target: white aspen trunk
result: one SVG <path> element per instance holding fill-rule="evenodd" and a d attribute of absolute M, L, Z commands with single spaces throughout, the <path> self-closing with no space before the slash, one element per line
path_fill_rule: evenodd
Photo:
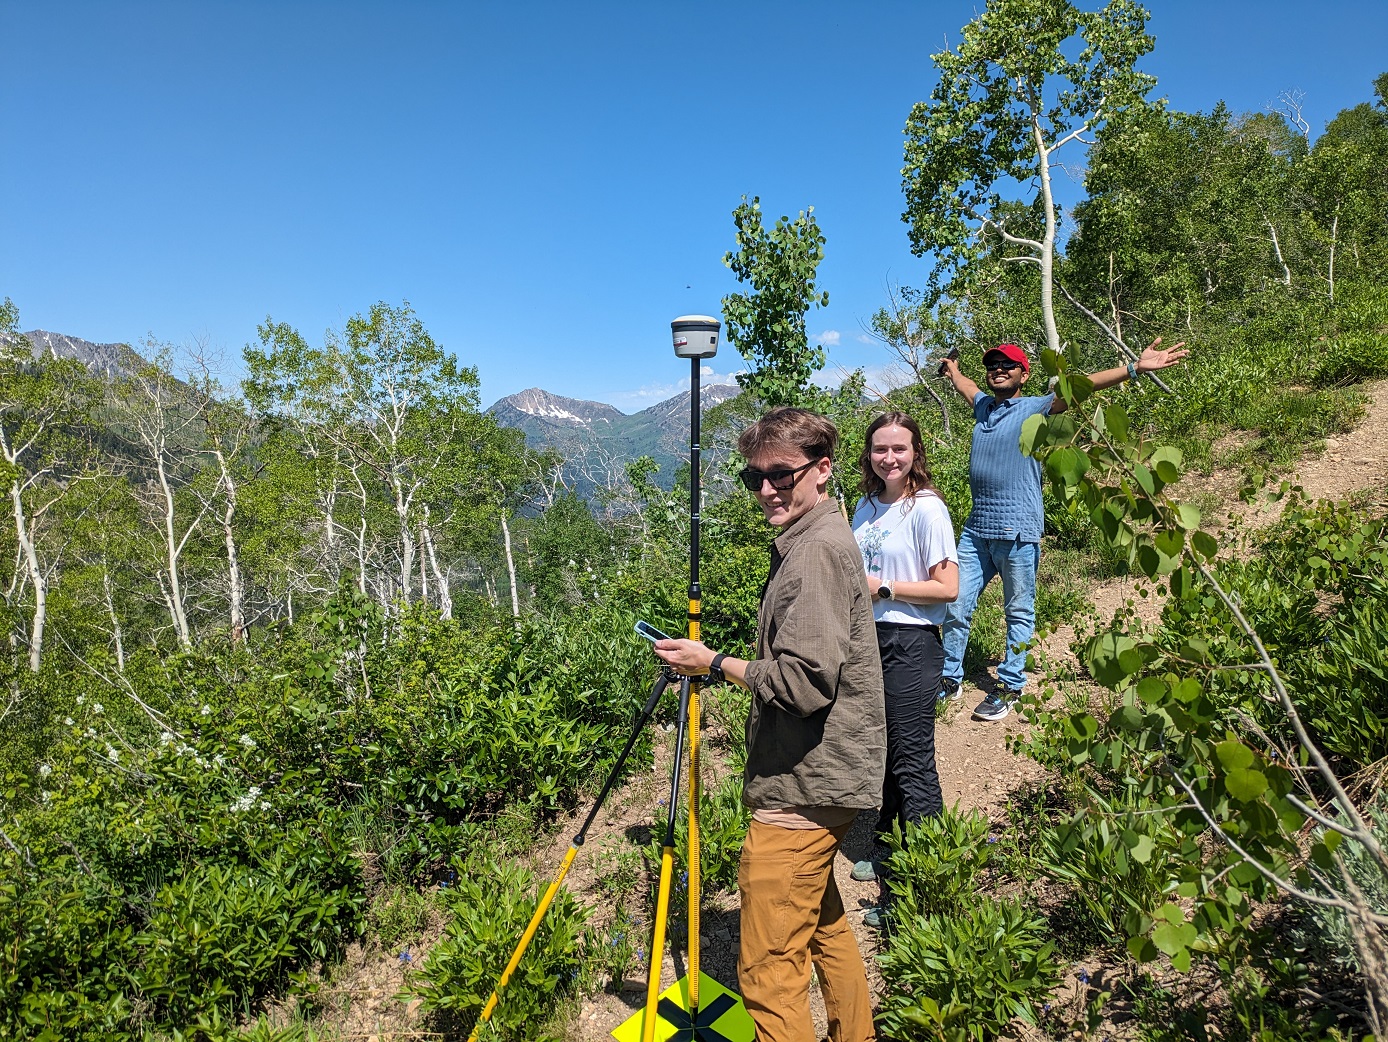
<path fill-rule="evenodd" d="M 244 639 L 245 632 L 244 609 L 244 589 L 233 525 L 237 504 L 237 486 L 221 447 L 214 450 L 226 491 L 225 505 L 221 519 L 228 566 L 230 628 L 232 643 L 238 646 Z"/>
<path fill-rule="evenodd" d="M 1269 219 L 1265 218 L 1265 223 L 1269 230 L 1276 258 L 1283 270 L 1283 276 L 1282 283 L 1290 288 L 1292 280 L 1290 269 L 1283 257 L 1276 229 Z"/>
<path fill-rule="evenodd" d="M 398 479 L 393 479 L 392 483 L 395 496 L 395 506 L 399 523 L 401 546 L 401 594 L 403 602 L 408 605 L 411 601 L 415 548 L 414 536 L 408 519 L 408 505 L 405 501 Z"/>
<path fill-rule="evenodd" d="M 505 555 L 510 583 L 510 590 L 513 619 L 516 627 L 520 628 L 520 617 L 518 595 L 517 580 L 510 533 L 504 507 L 500 507 L 501 523 L 504 540 Z"/>
<path fill-rule="evenodd" d="M 20 484 L 17 480 L 11 482 L 11 493 L 18 545 L 23 555 L 29 579 L 33 582 L 35 606 L 29 636 L 29 669 L 36 674 L 40 669 L 46 619 L 46 579 L 39 564 L 31 532 L 24 513 Z"/>
<path fill-rule="evenodd" d="M 358 530 L 356 551 L 358 564 L 358 588 L 363 596 L 367 595 L 367 570 L 366 555 L 367 519 L 363 510 Z"/>
<path fill-rule="evenodd" d="M 1338 232 L 1338 210 L 1332 222 L 1332 234 L 1329 257 L 1329 266 L 1328 270 L 1329 282 L 1329 298 L 1332 303 L 1334 300 L 1334 280 L 1335 260 Z"/>
<path fill-rule="evenodd" d="M 102 558 L 103 578 L 103 595 L 112 629 L 112 633 L 117 657 L 118 671 L 123 672 L 125 664 L 125 658 L 123 646 L 123 630 L 114 605 L 114 598 L 109 566 L 104 553 Z"/>
<path fill-rule="evenodd" d="M 288 622 L 291 627 L 294 621 L 293 596 L 293 591 L 292 586 L 287 590 L 286 601 Z"/>
<path fill-rule="evenodd" d="M 420 550 L 418 557 L 420 585 L 420 598 L 426 605 L 429 601 L 429 590 L 427 564 L 427 555 L 425 547 L 425 530 L 422 525 L 416 543 Z"/>
<path fill-rule="evenodd" d="M 431 529 L 426 526 L 421 531 L 424 548 L 435 577 L 435 584 L 438 588 L 439 608 L 442 617 L 451 620 L 453 616 L 453 606 L 449 584 L 438 563 L 435 545 L 432 535 Z"/>
<path fill-rule="evenodd" d="M 1033 106 L 1032 124 L 1034 139 L 1038 152 L 1039 170 L 1044 210 L 1045 228 L 1039 259 L 1041 280 L 1041 299 L 1042 315 L 1048 347 L 1059 354 L 1060 342 L 1053 304 L 1054 252 L 1056 229 L 1055 205 L 1052 192 L 1049 157 L 1040 125 L 1039 111 Z"/>
<path fill-rule="evenodd" d="M 185 649 L 191 646 L 190 634 L 182 595 L 179 568 L 180 547 L 175 532 L 175 497 L 168 482 L 165 464 L 161 452 L 155 452 L 156 470 L 162 493 L 164 508 L 164 532 L 166 543 L 167 571 L 170 586 L 167 595 L 171 616 L 180 643 Z"/>

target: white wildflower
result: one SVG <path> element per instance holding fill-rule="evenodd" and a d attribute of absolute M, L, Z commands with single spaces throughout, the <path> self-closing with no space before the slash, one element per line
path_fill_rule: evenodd
<path fill-rule="evenodd" d="M 267 801 L 262 800 L 260 804 L 260 810 L 268 812 L 271 808 L 271 804 Z"/>
<path fill-rule="evenodd" d="M 39 766 L 38 773 L 40 778 L 46 778 L 50 776 L 52 772 L 52 769 L 50 765 L 45 763 Z"/>
<path fill-rule="evenodd" d="M 217 767 L 222 767 L 225 763 L 225 756 L 219 753 L 213 756 L 213 764 Z"/>
<path fill-rule="evenodd" d="M 94 728 L 88 727 L 85 732 L 86 736 L 93 739 L 97 737 L 97 734 Z"/>
<path fill-rule="evenodd" d="M 75 722 L 72 717 L 69 716 L 64 719 L 65 726 L 74 726 Z"/>
<path fill-rule="evenodd" d="M 233 812 L 238 813 L 249 811 L 261 794 L 261 789 L 257 786 L 252 786 L 248 791 L 246 795 L 240 798 L 233 803 L 229 809 Z"/>
<path fill-rule="evenodd" d="M 160 737 L 160 744 L 163 746 L 171 745 L 174 741 L 174 735 L 168 731 L 163 731 Z"/>
<path fill-rule="evenodd" d="M 254 750 L 257 746 L 257 744 L 252 737 L 244 733 L 239 736 L 238 742 L 245 748 L 249 750 Z"/>
<path fill-rule="evenodd" d="M 80 706 L 84 703 L 85 696 L 79 694 L 76 698 L 76 704 Z"/>
<path fill-rule="evenodd" d="M 115 748 L 111 744 L 107 743 L 106 748 L 106 757 L 114 764 L 119 762 L 119 754 Z"/>
<path fill-rule="evenodd" d="M 93 712 L 98 715 L 104 713 L 104 708 L 102 704 L 98 702 L 93 705 Z"/>
<path fill-rule="evenodd" d="M 212 711 L 209 705 L 203 704 L 199 713 L 203 716 L 210 716 Z"/>

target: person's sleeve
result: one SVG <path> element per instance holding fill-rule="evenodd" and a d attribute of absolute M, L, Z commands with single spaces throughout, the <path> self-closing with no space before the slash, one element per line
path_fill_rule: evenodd
<path fill-rule="evenodd" d="M 1054 391 L 1046 394 L 1037 396 L 1033 398 L 1028 399 L 1028 415 L 1037 414 L 1045 414 L 1049 413 L 1056 398 Z"/>
<path fill-rule="evenodd" d="M 952 524 L 947 509 L 939 498 L 930 495 L 919 503 L 921 516 L 916 529 L 917 552 L 923 565 L 923 572 L 928 577 L 929 570 L 944 560 L 958 561 L 957 547 Z"/>
<path fill-rule="evenodd" d="M 841 555 L 824 543 L 811 543 L 798 549 L 807 557 L 798 562 L 797 573 L 782 585 L 776 608 L 776 625 L 762 656 L 748 664 L 745 676 L 748 688 L 763 702 L 800 717 L 807 717 L 834 703 L 841 671 L 848 657 L 853 583 L 864 584 L 863 576 L 850 573 Z"/>
<path fill-rule="evenodd" d="M 973 402 L 973 409 L 975 418 L 977 422 L 982 422 L 987 418 L 988 408 L 988 404 L 992 396 L 981 390 L 976 395 Z"/>

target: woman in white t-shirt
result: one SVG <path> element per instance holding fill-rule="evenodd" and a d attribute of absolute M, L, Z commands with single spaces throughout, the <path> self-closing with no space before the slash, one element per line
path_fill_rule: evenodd
<path fill-rule="evenodd" d="M 874 600 L 874 615 L 883 669 L 887 731 L 887 769 L 878 828 L 879 834 L 890 832 L 893 822 L 905 823 L 941 813 L 942 799 L 934 751 L 935 714 L 944 661 L 940 631 L 948 603 L 957 597 L 959 574 L 955 535 L 947 507 L 934 488 L 918 425 L 906 414 L 894 411 L 877 418 L 868 428 L 860 463 L 864 496 L 856 506 L 852 524 Z M 860 862 L 854 869 L 854 878 L 869 879 L 875 875 L 872 862 Z"/>

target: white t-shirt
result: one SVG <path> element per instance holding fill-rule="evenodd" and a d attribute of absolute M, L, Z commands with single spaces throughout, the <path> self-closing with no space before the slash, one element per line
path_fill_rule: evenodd
<path fill-rule="evenodd" d="M 951 520 L 943 499 L 931 492 L 921 489 L 913 499 L 905 497 L 885 506 L 870 496 L 860 499 L 851 524 L 863 558 L 866 574 L 878 583 L 922 581 L 929 579 L 930 569 L 946 559 L 958 563 L 957 547 Z M 922 625 L 944 623 L 947 603 L 909 604 L 895 600 L 874 600 L 874 621 Z"/>

